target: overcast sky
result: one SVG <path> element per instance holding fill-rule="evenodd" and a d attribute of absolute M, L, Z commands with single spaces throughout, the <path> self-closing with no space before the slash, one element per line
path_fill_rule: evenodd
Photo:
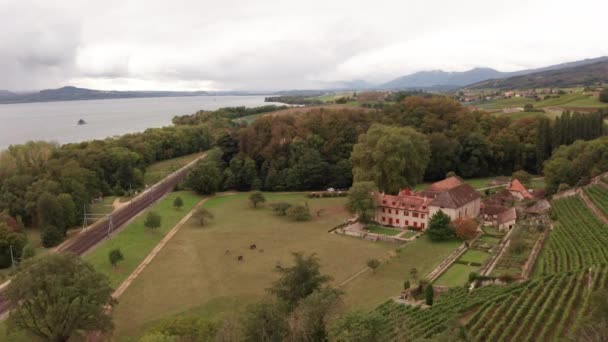
<path fill-rule="evenodd" d="M 336 81 L 362 79 L 374 82 L 383 82 L 415 71 L 438 69 L 449 71 L 462 71 L 479 66 L 492 67 L 504 72 L 608 55 L 606 16 L 608 12 L 608 0 L 517 0 L 505 1 L 479 0 L 403 0 L 391 1 L 315 0 L 299 1 L 277 0 L 177 0 L 165 1 L 143 0 L 0 0 L 0 89 L 29 90 L 72 85 L 99 89 L 182 90 L 264 90 L 318 88 Z"/>

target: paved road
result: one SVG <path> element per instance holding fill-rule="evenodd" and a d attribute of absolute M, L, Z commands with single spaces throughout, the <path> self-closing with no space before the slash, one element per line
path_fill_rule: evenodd
<path fill-rule="evenodd" d="M 112 233 L 120 229 L 126 223 L 142 211 L 162 197 L 166 194 L 172 191 L 176 184 L 183 180 L 192 166 L 199 160 L 206 155 L 202 156 L 167 177 L 162 181 L 151 187 L 122 207 L 112 212 L 112 230 L 109 229 L 110 223 L 108 219 L 102 219 L 90 225 L 87 229 L 76 236 L 69 242 L 59 248 L 58 252 L 70 252 L 81 256 L 97 244 L 104 240 Z M 10 302 L 4 297 L 4 287 L 0 291 L 0 317 L 5 317 L 10 308 Z"/>

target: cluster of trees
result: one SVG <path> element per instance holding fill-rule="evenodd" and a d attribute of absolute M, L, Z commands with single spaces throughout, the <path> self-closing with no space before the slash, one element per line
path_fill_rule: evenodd
<path fill-rule="evenodd" d="M 239 315 L 229 317 L 221 321 L 210 321 L 195 317 L 181 318 L 161 323 L 144 336 L 142 341 L 154 341 L 175 339 L 203 341 L 222 340 L 255 341 L 350 341 L 354 339 L 362 341 L 380 341 L 382 317 L 375 313 L 354 312 L 338 318 L 338 313 L 341 303 L 342 292 L 327 285 L 331 278 L 320 273 L 319 259 L 314 255 L 307 256 L 299 253 L 294 253 L 294 265 L 286 267 L 279 265 L 275 269 L 279 276 L 268 290 L 270 297 L 250 306 Z"/>
<path fill-rule="evenodd" d="M 608 103 L 608 88 L 604 88 L 600 93 L 599 95 L 599 99 L 601 102 Z"/>
<path fill-rule="evenodd" d="M 63 239 L 67 229 L 81 223 L 84 211 L 88 209 L 92 199 L 104 195 L 123 195 L 128 188 L 133 190 L 143 187 L 143 177 L 146 166 L 154 162 L 197 152 L 209 148 L 212 143 L 212 137 L 208 128 L 204 126 L 186 126 L 151 129 L 141 133 L 129 134 L 119 137 L 58 146 L 52 143 L 42 142 L 29 142 L 25 144 L 10 146 L 7 150 L 0 152 L 0 212 L 5 212 L 26 226 L 37 226 L 43 229 L 43 243 L 47 246 L 53 246 Z"/>
<path fill-rule="evenodd" d="M 571 145 L 559 147 L 545 164 L 544 171 L 547 193 L 556 193 L 562 184 L 568 187 L 570 187 L 587 184 L 593 178 L 608 170 L 608 137 L 602 137 L 597 139 L 589 141 L 576 141 Z"/>
<path fill-rule="evenodd" d="M 317 98 L 312 95 L 284 95 L 282 96 L 273 96 L 265 98 L 265 102 L 276 102 L 295 105 L 319 105 L 323 104 L 323 101 Z M 316 95 L 321 95 L 320 93 Z"/>
<path fill-rule="evenodd" d="M 178 125 L 197 125 L 207 123 L 211 121 L 224 121 L 228 122 L 235 119 L 247 116 L 261 114 L 291 108 L 287 106 L 267 105 L 253 108 L 245 107 L 226 107 L 213 111 L 208 111 L 202 110 L 193 114 L 176 116 L 172 119 L 173 124 Z"/>

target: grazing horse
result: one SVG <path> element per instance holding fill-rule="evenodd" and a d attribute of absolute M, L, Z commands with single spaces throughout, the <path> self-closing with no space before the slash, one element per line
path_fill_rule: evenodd
<path fill-rule="evenodd" d="M 242 255 L 239 255 L 237 258 L 238 261 L 243 261 L 244 259 Z"/>
<path fill-rule="evenodd" d="M 248 247 L 252 250 L 255 250 L 257 248 L 256 244 L 253 244 Z"/>

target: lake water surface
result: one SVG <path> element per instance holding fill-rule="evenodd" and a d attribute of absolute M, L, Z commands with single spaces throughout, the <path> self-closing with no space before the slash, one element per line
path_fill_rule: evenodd
<path fill-rule="evenodd" d="M 148 128 L 171 125 L 171 120 L 173 116 L 193 113 L 199 110 L 213 110 L 223 107 L 243 106 L 252 107 L 267 105 L 264 101 L 265 96 L 194 96 L 190 97 L 172 97 L 150 98 L 95 100 L 34 103 L 12 104 L 0 104 L 0 150 L 6 148 L 12 144 L 19 144 L 31 140 L 40 140 L 53 141 L 61 143 L 74 142 L 97 139 L 134 132 L 142 131 Z M 87 125 L 76 125 L 80 118 L 86 121 Z"/>

